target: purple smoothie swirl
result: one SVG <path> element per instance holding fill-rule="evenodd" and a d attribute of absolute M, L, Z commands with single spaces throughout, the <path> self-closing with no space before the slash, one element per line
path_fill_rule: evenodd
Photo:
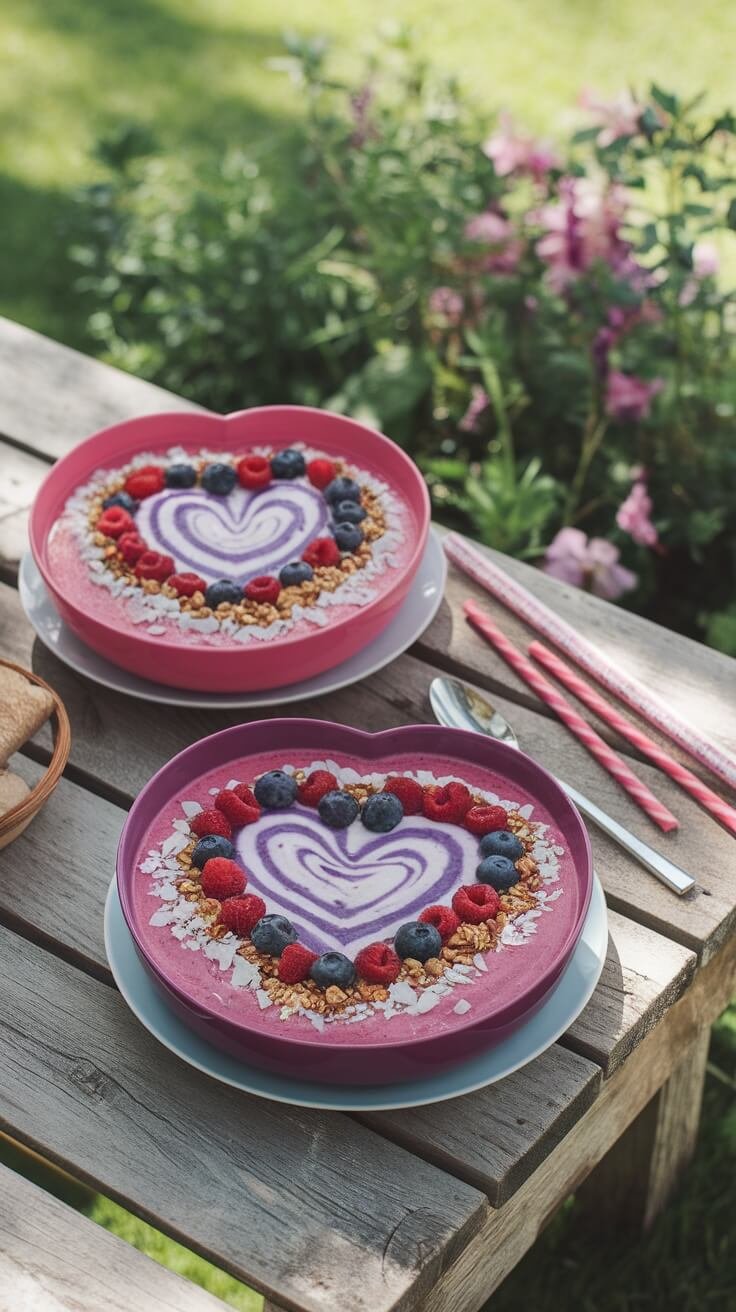
<path fill-rule="evenodd" d="M 352 957 L 367 943 L 391 938 L 400 925 L 416 918 L 425 907 L 438 902 L 449 903 L 454 890 L 470 879 L 477 863 L 477 841 L 467 830 L 418 817 L 406 817 L 388 834 L 371 834 L 358 822 L 342 830 L 329 830 L 312 811 L 297 804 L 285 811 L 263 815 L 257 824 L 240 829 L 236 840 L 237 854 L 248 875 L 248 891 L 262 895 L 270 911 L 284 913 L 296 927 L 300 941 L 319 953 L 335 948 Z"/>
<path fill-rule="evenodd" d="M 137 530 L 152 549 L 173 557 L 177 571 L 193 571 L 207 578 L 224 576 L 242 584 L 259 575 L 276 575 L 284 564 L 299 558 L 307 545 L 325 532 L 328 521 L 328 508 L 320 491 L 305 484 L 280 481 L 256 492 L 237 487 L 225 498 L 211 494 L 201 488 L 167 489 L 144 500 L 137 513 Z"/>

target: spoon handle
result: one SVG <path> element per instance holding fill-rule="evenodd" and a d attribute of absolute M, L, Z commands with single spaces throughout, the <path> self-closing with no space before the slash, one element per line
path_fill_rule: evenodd
<path fill-rule="evenodd" d="M 571 786 L 558 779 L 560 786 L 581 813 L 591 820 L 624 849 L 632 854 L 646 868 L 673 891 L 680 895 L 684 894 L 694 887 L 696 881 L 675 864 L 632 833 L 602 809 Z"/>

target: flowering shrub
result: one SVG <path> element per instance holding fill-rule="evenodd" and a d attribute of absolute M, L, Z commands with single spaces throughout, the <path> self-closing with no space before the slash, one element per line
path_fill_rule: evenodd
<path fill-rule="evenodd" d="M 587 91 L 581 98 L 582 128 L 562 144 L 539 141 L 503 114 L 490 129 L 453 83 L 435 78 L 400 40 L 381 49 L 355 87 L 334 81 L 320 43 L 292 41 L 282 66 L 300 86 L 305 117 L 294 149 L 274 157 L 232 149 L 191 178 L 155 154 L 139 155 L 135 132 L 100 147 L 110 177 L 85 195 L 85 231 L 73 252 L 84 267 L 79 284 L 99 302 L 90 325 L 109 359 L 220 410 L 276 401 L 329 405 L 378 425 L 408 448 L 425 470 L 440 517 L 577 585 L 635 606 L 663 622 L 735 651 L 736 486 L 735 296 L 719 283 L 719 259 L 736 229 L 732 116 L 706 117 L 699 101 L 684 102 L 657 87 L 606 103 Z"/>

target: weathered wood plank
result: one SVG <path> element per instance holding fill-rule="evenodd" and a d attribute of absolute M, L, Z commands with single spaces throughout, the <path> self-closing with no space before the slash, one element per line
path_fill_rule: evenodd
<path fill-rule="evenodd" d="M 695 955 L 684 947 L 613 911 L 609 911 L 609 948 L 603 972 L 594 996 L 565 1036 L 565 1041 L 580 1053 L 601 1062 L 607 1076 L 617 1069 L 685 991 L 693 978 L 697 963 Z"/>
<path fill-rule="evenodd" d="M 580 1192 L 584 1217 L 595 1234 L 610 1228 L 618 1233 L 650 1228 L 676 1189 L 680 1176 L 693 1154 L 698 1132 L 711 1030 L 704 1028 L 695 1041 L 680 1059 L 674 1071 L 588 1178 Z"/>
<path fill-rule="evenodd" d="M 224 1312 L 226 1304 L 156 1262 L 14 1172 L 0 1165 L 0 1312 L 102 1312 L 143 1312 Z"/>
<path fill-rule="evenodd" d="M 185 1067 L 145 1033 L 115 991 L 2 928 L 0 936 L 5 1000 L 0 1021 L 0 1114 L 8 1131 L 288 1308 L 316 1312 L 409 1310 L 424 1295 L 481 1224 L 487 1205 L 481 1194 L 345 1117 L 278 1106 L 243 1095 Z"/>
<path fill-rule="evenodd" d="M 501 1083 L 450 1102 L 415 1108 L 410 1111 L 359 1115 L 362 1122 L 444 1169 L 449 1170 L 485 1192 L 496 1208 L 506 1202 L 570 1130 L 599 1094 L 601 1074 L 599 1066 L 555 1044 L 528 1066 L 504 1079 Z"/>
<path fill-rule="evenodd" d="M 501 1210 L 491 1209 L 481 1229 L 439 1281 L 421 1307 L 421 1312 L 477 1312 L 529 1249 L 563 1200 L 576 1190 L 673 1073 L 683 1053 L 689 1050 L 728 1002 L 736 985 L 736 939 L 732 939 L 697 975 L 690 988 L 603 1087 L 600 1096 L 546 1160 Z"/>
<path fill-rule="evenodd" d="M 79 441 L 101 428 L 137 415 L 200 408 L 180 397 L 77 352 L 7 319 L 0 319 L 0 435 L 53 460 L 64 454 Z"/>
<path fill-rule="evenodd" d="M 736 927 L 736 867 L 733 861 L 733 838 L 650 765 L 639 766 L 640 774 L 679 815 L 683 825 L 676 834 L 652 837 L 652 827 L 633 803 L 558 722 L 498 696 L 494 700 L 518 732 L 523 746 L 541 763 L 590 794 L 614 816 L 650 842 L 657 843 L 699 879 L 699 890 L 680 900 L 591 826 L 596 865 L 606 890 L 609 906 L 694 949 L 705 961 Z M 114 694 L 72 673 L 36 642 L 13 589 L 0 585 L 0 653 L 32 667 L 51 682 L 66 702 L 73 728 L 71 767 L 87 785 L 127 806 L 154 771 L 183 747 L 216 730 L 250 718 L 269 718 L 279 714 L 278 707 L 249 716 L 247 712 L 173 711 Z M 431 720 L 427 688 L 437 669 L 408 655 L 357 686 L 299 704 L 297 712 L 379 730 L 402 724 Z M 39 740 L 48 744 L 48 733 Z"/>
<path fill-rule="evenodd" d="M 6 578 L 15 575 L 19 561 L 28 544 L 27 524 L 29 510 L 38 489 L 49 468 L 48 464 L 36 456 L 0 441 L 0 568 Z"/>
<path fill-rule="evenodd" d="M 694 723 L 728 751 L 736 752 L 736 715 L 734 711 L 735 661 L 714 650 L 544 575 L 536 568 L 481 547 L 513 578 L 518 580 L 596 646 L 601 647 L 617 667 L 641 681 L 685 719 Z M 489 689 L 510 692 L 530 705 L 538 705 L 529 689 L 510 671 L 501 657 L 467 624 L 461 607 L 465 599 L 472 596 L 498 618 L 508 636 L 522 649 L 537 635 L 451 563 L 444 601 L 437 616 L 416 646 L 421 655 Z M 676 756 L 680 750 L 666 738 L 659 739 Z M 688 756 L 680 757 L 697 770 Z M 645 726 L 655 739 L 658 733 Z"/>

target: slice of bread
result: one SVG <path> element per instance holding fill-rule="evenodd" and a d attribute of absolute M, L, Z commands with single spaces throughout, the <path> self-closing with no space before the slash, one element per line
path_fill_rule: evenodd
<path fill-rule="evenodd" d="M 0 767 L 4 764 L 14 752 L 33 736 L 53 712 L 53 699 L 47 690 L 30 682 L 22 675 L 0 664 Z"/>

